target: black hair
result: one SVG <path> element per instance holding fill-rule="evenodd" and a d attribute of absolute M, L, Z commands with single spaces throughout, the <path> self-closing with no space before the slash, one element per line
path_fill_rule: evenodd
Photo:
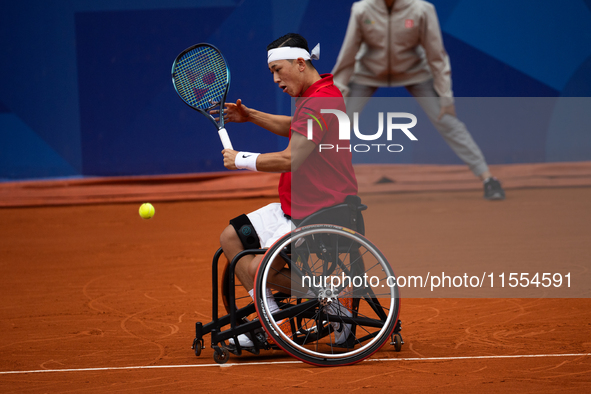
<path fill-rule="evenodd" d="M 307 41 L 304 37 L 296 33 L 289 33 L 275 40 L 267 46 L 267 51 L 277 48 L 289 46 L 290 47 L 295 47 L 302 48 L 309 52 L 309 49 Z M 316 69 L 312 63 L 311 60 L 306 60 L 306 64 L 312 69 Z"/>
<path fill-rule="evenodd" d="M 296 33 L 289 33 L 275 40 L 267 46 L 267 51 L 277 48 L 286 46 L 302 48 L 309 52 L 309 49 L 307 41 L 304 37 Z"/>

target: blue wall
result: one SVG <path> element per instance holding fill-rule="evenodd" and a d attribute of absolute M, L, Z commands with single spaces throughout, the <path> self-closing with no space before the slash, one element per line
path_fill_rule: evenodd
<path fill-rule="evenodd" d="M 269 112 L 289 114 L 290 99 L 276 88 L 266 67 L 265 46 L 275 38 L 293 30 L 307 37 L 311 45 L 322 42 L 322 57 L 315 65 L 322 73 L 331 71 L 345 32 L 352 0 L 144 0 L 94 1 L 0 0 L 0 180 L 63 177 L 185 173 L 222 170 L 219 139 L 212 124 L 187 106 L 176 96 L 170 80 L 171 62 L 186 47 L 199 42 L 209 42 L 219 47 L 228 61 L 233 76 L 228 100 L 244 99 L 245 104 Z M 568 0 L 558 3 L 548 0 L 433 0 L 439 15 L 445 44 L 452 61 L 454 90 L 457 97 L 591 97 L 591 0 Z M 549 122 L 538 130 L 533 128 L 510 149 L 525 154 L 504 154 L 502 127 L 494 139 L 477 127 L 469 128 L 491 164 L 536 161 L 591 160 L 591 141 L 587 130 L 564 129 Z M 228 126 L 235 148 L 253 151 L 275 151 L 287 143 L 250 124 Z M 428 139 L 423 154 L 418 146 L 405 161 L 415 163 L 459 163 L 457 158 L 438 136 Z M 381 89 L 377 96 L 405 96 L 405 90 Z"/>

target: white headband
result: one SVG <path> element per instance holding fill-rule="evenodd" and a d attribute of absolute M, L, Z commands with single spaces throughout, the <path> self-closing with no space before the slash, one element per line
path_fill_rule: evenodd
<path fill-rule="evenodd" d="M 312 59 L 317 60 L 319 59 L 320 51 L 320 44 L 317 44 L 312 50 L 311 54 L 303 48 L 295 47 L 285 47 L 275 48 L 268 51 L 268 64 L 275 61 L 280 60 L 289 60 L 301 58 L 308 60 Z"/>

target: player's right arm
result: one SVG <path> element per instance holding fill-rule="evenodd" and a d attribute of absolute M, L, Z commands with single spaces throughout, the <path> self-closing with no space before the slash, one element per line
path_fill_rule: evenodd
<path fill-rule="evenodd" d="M 260 154 L 256 156 L 256 171 L 278 173 L 296 171 L 300 166 L 314 150 L 317 147 L 315 143 L 299 133 L 294 133 L 286 149 L 282 151 Z M 231 170 L 237 170 L 236 161 L 237 155 L 242 155 L 251 156 L 254 154 L 247 152 L 240 152 L 225 148 L 222 152 L 225 167 Z"/>
<path fill-rule="evenodd" d="M 280 136 L 289 137 L 289 133 L 291 121 L 291 116 L 274 115 L 246 107 L 239 98 L 236 103 L 225 103 L 224 118 L 225 122 L 236 122 L 234 123 L 250 122 L 255 124 Z M 219 114 L 218 110 L 210 112 L 213 114 Z"/>

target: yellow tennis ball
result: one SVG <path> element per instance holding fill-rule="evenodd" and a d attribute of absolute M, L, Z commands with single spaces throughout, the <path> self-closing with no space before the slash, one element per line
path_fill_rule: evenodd
<path fill-rule="evenodd" d="M 140 206 L 139 211 L 139 215 L 144 219 L 149 219 L 153 217 L 155 213 L 155 209 L 152 204 L 148 203 L 145 203 Z"/>

